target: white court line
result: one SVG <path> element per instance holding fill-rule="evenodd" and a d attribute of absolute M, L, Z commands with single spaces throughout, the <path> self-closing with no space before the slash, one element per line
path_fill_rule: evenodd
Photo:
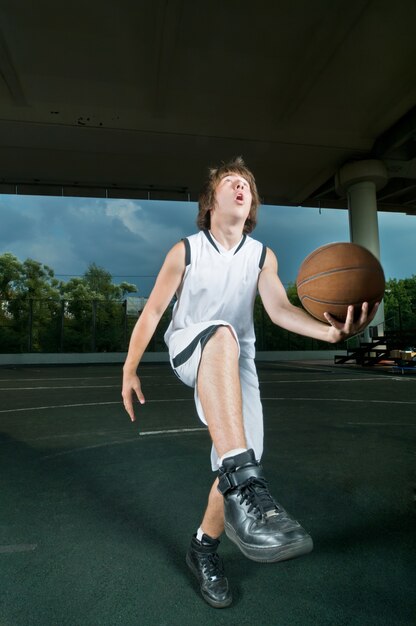
<path fill-rule="evenodd" d="M 81 447 L 62 451 L 41 457 L 41 461 L 68 455 L 73 453 L 87 451 L 99 448 L 115 445 L 119 445 L 138 441 L 137 437 L 133 438 L 106 442 L 94 445 Z"/>
<path fill-rule="evenodd" d="M 76 448 L 59 452 L 44 456 L 41 459 L 42 461 L 63 456 L 74 453 L 88 451 L 94 449 L 116 445 L 121 445 L 127 443 L 137 442 L 139 438 L 135 437 L 133 438 L 105 442 L 98 444 Z M 142 431 L 137 434 L 140 436 L 158 435 L 181 434 L 185 434 L 203 431 L 207 431 L 207 427 L 199 427 L 195 428 L 170 429 L 154 431 Z"/>
<path fill-rule="evenodd" d="M 148 431 L 142 431 L 138 433 L 140 437 L 141 436 L 157 435 L 164 434 L 172 434 L 193 432 L 202 431 L 207 431 L 207 427 L 196 427 L 194 428 L 169 429 L 164 430 Z"/>
<path fill-rule="evenodd" d="M 54 390 L 71 389 L 76 389 L 80 390 L 85 389 L 92 389 L 113 388 L 117 388 L 122 386 L 115 384 L 111 385 L 76 385 L 54 386 L 46 386 L 24 387 L 0 388 L 0 391 L 19 391 L 32 390 L 46 390 L 50 391 Z"/>
<path fill-rule="evenodd" d="M 320 397 L 316 398 L 308 397 L 261 397 L 261 401 L 284 401 L 288 400 L 299 401 L 330 402 L 363 403 L 363 404 L 370 403 L 401 405 L 415 405 L 416 401 L 358 399 L 344 398 L 324 398 Z M 122 401 L 109 401 L 105 402 L 82 403 L 31 407 L 6 409 L 0 410 L 0 414 L 44 410 L 98 406 L 118 405 L 122 406 Z M 147 400 L 145 404 L 183 402 L 194 402 L 193 398 L 176 398 L 174 399 L 159 399 Z"/>
<path fill-rule="evenodd" d="M 360 426 L 401 426 L 399 427 L 408 426 L 416 426 L 416 423 L 406 423 L 384 422 L 346 422 L 347 425 Z"/>
<path fill-rule="evenodd" d="M 126 444 L 139 441 L 137 437 L 125 439 L 105 442 L 89 446 L 85 446 L 62 451 L 44 456 L 40 459 L 44 461 L 80 452 L 87 452 L 91 450 L 97 449 L 110 446 Z M 138 437 L 153 436 L 161 436 L 175 434 L 186 434 L 198 432 L 207 431 L 207 427 L 195 427 L 191 428 L 174 428 L 170 429 L 138 432 Z M 346 425 L 365 426 L 397 426 L 401 427 L 406 426 L 416 426 L 416 424 L 403 423 L 365 422 L 347 422 Z M 314 398 L 264 398 L 270 400 L 321 400 Z M 352 401 L 345 399 L 335 399 L 338 401 Z M 413 402 L 401 402 L 404 404 L 416 404 Z M 353 399 L 352 402 L 360 402 Z M 398 400 L 393 403 L 400 403 Z M 389 402 L 387 401 L 378 401 L 381 402 Z"/>
<path fill-rule="evenodd" d="M 319 378 L 315 379 L 267 380 L 260 380 L 260 385 L 269 384 L 286 384 L 293 383 L 297 384 L 314 383 L 343 382 L 379 381 L 384 381 L 385 379 L 378 376 L 374 377 L 363 377 L 359 379 L 345 378 L 331 378 L 325 379 Z M 113 385 L 84 385 L 46 386 L 24 387 L 0 388 L 0 391 L 5 391 L 46 390 L 50 391 L 54 390 L 71 389 L 91 389 L 114 388 L 122 388 L 118 383 Z M 163 386 L 180 386 L 179 381 L 164 383 Z M 157 386 L 160 387 L 160 384 L 146 384 L 146 388 Z"/>
<path fill-rule="evenodd" d="M 41 406 L 20 408 L 6 409 L 0 410 L 0 413 L 8 413 L 23 412 L 41 410 L 48 410 L 64 408 L 76 408 L 88 406 L 112 405 L 117 404 L 121 404 L 121 401 L 112 401 L 110 402 L 103 402 L 85 403 L 69 404 L 57 405 Z"/>
<path fill-rule="evenodd" d="M 269 400 L 287 400 L 302 401 L 329 402 L 333 402 L 368 403 L 373 403 L 401 405 L 412 405 L 416 404 L 416 401 L 385 400 L 381 400 L 341 398 L 327 398 L 295 397 L 262 397 L 261 399 L 262 401 Z"/>
<path fill-rule="evenodd" d="M 107 439 L 111 436 L 120 435 L 121 433 L 120 429 L 116 430 L 104 431 L 90 431 L 80 432 L 68 434 L 60 434 L 48 435 L 37 437 L 28 437 L 24 439 L 27 441 L 33 442 L 44 441 L 50 441 L 60 439 L 84 439 L 88 437 L 106 437 Z"/>
<path fill-rule="evenodd" d="M 321 378 L 305 379 L 297 379 L 267 380 L 260 380 L 260 385 L 264 384 L 283 383 L 281 384 L 292 383 L 302 384 L 305 383 L 316 383 L 339 382 L 355 382 L 353 383 L 364 381 L 375 381 L 386 380 L 379 377 L 381 376 L 373 376 L 371 377 L 363 377 L 358 379 L 354 378 L 329 378 L 325 379 Z"/>
<path fill-rule="evenodd" d="M 64 381 L 69 380 L 67 381 L 76 380 L 95 380 L 100 379 L 104 380 L 111 379 L 117 379 L 115 380 L 121 379 L 121 376 L 117 377 L 118 376 L 91 376 L 87 377 L 59 377 L 37 378 L 15 378 L 11 380 L 14 380 L 23 382 L 52 381 Z M 10 378 L 6 379 L 0 379 L 0 382 L 11 382 Z"/>
<path fill-rule="evenodd" d="M 11 413 L 32 411 L 41 410 L 48 410 L 66 408 L 75 408 L 91 406 L 118 405 L 122 406 L 122 400 L 118 401 L 97 402 L 87 403 L 83 403 L 67 404 L 57 405 L 41 406 L 20 408 L 16 408 L 6 409 L 0 410 L 0 414 L 5 413 Z M 165 403 L 180 402 L 193 401 L 193 398 L 179 398 L 177 399 L 169 399 L 147 400 L 145 404 L 154 403 Z"/>
<path fill-rule="evenodd" d="M 76 389 L 80 390 L 85 389 L 121 388 L 121 384 L 113 384 L 111 385 L 76 385 L 54 386 L 45 386 L 23 387 L 15 387 L 1 388 L 0 386 L 0 391 L 8 391 L 41 390 L 47 390 L 49 391 L 67 389 Z M 179 381 L 176 382 L 164 383 L 163 386 L 179 386 L 181 385 Z M 146 388 L 153 387 L 160 387 L 160 383 L 150 384 L 146 384 Z"/>
<path fill-rule="evenodd" d="M 0 554 L 8 554 L 22 552 L 27 552 L 34 551 L 38 546 L 38 544 L 16 544 L 14 545 L 0 545 Z"/>
<path fill-rule="evenodd" d="M 25 378 L 9 379 L 11 378 L 4 379 L 0 379 L 0 382 L 6 382 L 10 383 L 14 380 L 17 382 L 31 382 L 60 381 L 87 380 L 110 380 L 112 379 L 121 381 L 122 377 L 120 373 L 120 376 L 94 376 L 72 377 L 59 377 L 37 378 Z M 157 376 L 153 375 L 148 375 L 140 375 L 140 378 L 162 378 L 167 376 L 171 377 L 171 374 L 163 376 L 158 374 Z"/>

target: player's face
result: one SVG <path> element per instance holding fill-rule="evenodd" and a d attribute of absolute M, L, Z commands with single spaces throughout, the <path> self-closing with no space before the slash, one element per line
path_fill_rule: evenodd
<path fill-rule="evenodd" d="M 224 215 L 244 223 L 248 216 L 250 211 L 252 200 L 252 195 L 249 183 L 246 179 L 237 174 L 230 173 L 222 178 L 217 186 L 215 193 L 216 199 L 216 205 L 211 214 L 211 218 L 215 212 L 216 217 Z"/>

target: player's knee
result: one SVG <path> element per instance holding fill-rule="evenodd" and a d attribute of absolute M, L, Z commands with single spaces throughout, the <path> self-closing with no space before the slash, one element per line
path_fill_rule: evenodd
<path fill-rule="evenodd" d="M 220 347 L 224 349 L 238 349 L 237 341 L 231 327 L 227 326 L 219 326 L 216 330 L 214 334 L 211 339 Z"/>

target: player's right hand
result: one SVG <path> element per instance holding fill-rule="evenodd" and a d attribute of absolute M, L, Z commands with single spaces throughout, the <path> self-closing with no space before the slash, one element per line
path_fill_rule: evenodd
<path fill-rule="evenodd" d="M 128 375 L 124 374 L 123 376 L 122 395 L 124 407 L 133 423 L 136 419 L 134 411 L 134 400 L 136 396 L 140 404 L 145 404 L 145 398 L 142 392 L 141 387 L 140 378 L 136 375 Z"/>

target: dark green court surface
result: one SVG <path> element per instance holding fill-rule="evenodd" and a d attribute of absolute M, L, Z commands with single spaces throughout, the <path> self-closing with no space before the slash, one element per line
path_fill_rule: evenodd
<path fill-rule="evenodd" d="M 138 408 L 138 422 L 131 424 L 120 402 L 121 366 L 0 369 L 1 479 L 0 562 L 1 626 L 186 626 L 190 625 L 267 626 L 349 625 L 388 626 L 416 624 L 415 547 L 416 376 L 394 375 L 388 371 L 303 363 L 262 363 L 259 368 L 265 416 L 266 447 L 263 462 L 273 495 L 304 525 L 314 538 L 315 550 L 301 559 L 275 564 L 257 564 L 246 559 L 225 537 L 220 546 L 235 598 L 231 608 L 217 611 L 204 603 L 183 560 L 191 536 L 199 524 L 213 476 L 209 465 L 209 437 L 195 416 L 191 391 L 177 380 L 166 365 L 144 365 L 142 371 L 147 405 Z"/>

